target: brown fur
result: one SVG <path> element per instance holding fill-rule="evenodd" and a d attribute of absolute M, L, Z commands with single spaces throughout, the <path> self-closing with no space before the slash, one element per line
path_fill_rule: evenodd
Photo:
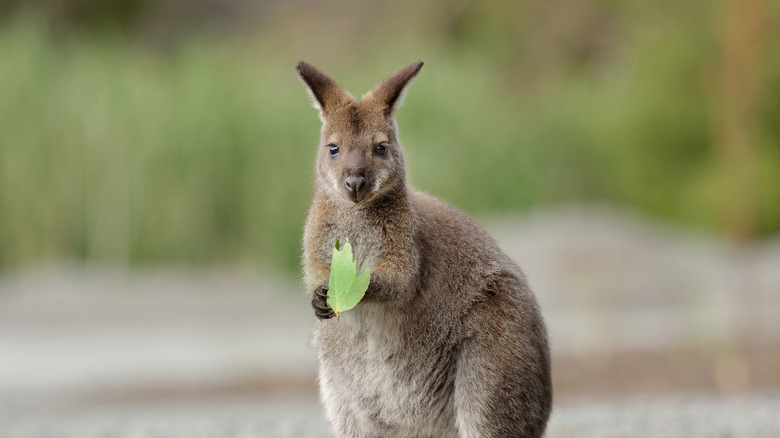
<path fill-rule="evenodd" d="M 408 186 L 403 153 L 398 140 L 394 117 L 405 89 L 423 65 L 417 61 L 383 81 L 358 101 L 314 66 L 301 62 L 297 69 L 311 93 L 323 123 L 315 168 L 315 194 L 304 232 L 304 281 L 316 306 L 324 303 L 314 292 L 328 284 L 330 254 L 337 239 L 350 239 L 360 267 L 371 267 L 371 283 L 362 302 L 336 319 L 324 319 L 317 323 L 314 340 L 320 364 L 320 392 L 333 432 L 339 437 L 542 437 L 552 405 L 549 355 L 546 331 L 537 303 L 520 269 L 502 252 L 488 234 L 463 213 Z M 359 190 L 347 184 L 348 179 L 365 182 Z M 339 149 L 333 157 L 330 144 Z"/>

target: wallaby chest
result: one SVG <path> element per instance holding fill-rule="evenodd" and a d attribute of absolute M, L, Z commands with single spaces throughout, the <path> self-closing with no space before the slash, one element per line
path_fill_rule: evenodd
<path fill-rule="evenodd" d="M 350 240 L 359 271 L 369 267 L 373 272 L 381 268 L 404 275 L 405 279 L 392 287 L 404 287 L 415 274 L 414 264 L 418 258 L 414 242 L 413 214 L 409 209 L 405 199 L 397 199 L 384 205 L 375 205 L 368 209 L 342 205 L 322 195 L 314 202 L 307 221 L 304 244 L 306 251 L 312 254 L 312 262 L 328 268 L 336 240 Z"/>
<path fill-rule="evenodd" d="M 319 236 L 315 241 L 317 257 L 319 262 L 329 266 L 334 246 L 337 240 L 343 241 L 347 240 L 352 244 L 354 254 L 360 270 L 373 265 L 382 258 L 384 245 L 384 237 L 381 224 L 362 223 L 351 218 L 344 218 L 337 214 L 322 218 L 316 226 L 317 230 L 313 231 Z"/>

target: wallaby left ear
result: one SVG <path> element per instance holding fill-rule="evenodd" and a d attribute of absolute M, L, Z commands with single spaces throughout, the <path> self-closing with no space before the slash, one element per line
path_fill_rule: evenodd
<path fill-rule="evenodd" d="M 379 105 L 383 107 L 386 115 L 389 117 L 393 115 L 402 102 L 405 90 L 414 78 L 419 72 L 423 65 L 423 61 L 416 61 L 388 77 L 372 89 L 363 95 L 361 101 Z"/>

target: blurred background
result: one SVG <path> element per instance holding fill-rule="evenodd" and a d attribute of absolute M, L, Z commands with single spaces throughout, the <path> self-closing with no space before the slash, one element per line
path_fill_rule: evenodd
<path fill-rule="evenodd" d="M 769 0 L 618 1 L 614 0 L 489 1 L 133 0 L 0 0 L 0 436 L 81 436 L 159 436 L 327 436 L 316 398 L 316 362 L 308 341 L 314 318 L 298 279 L 302 227 L 313 191 L 312 167 L 320 124 L 294 68 L 299 58 L 315 64 L 358 96 L 389 74 L 419 58 L 426 63 L 397 116 L 412 184 L 475 216 L 524 269 L 542 305 L 551 334 L 557 409 L 550 427 L 550 436 L 593 436 L 621 424 L 636 424 L 650 408 L 667 424 L 681 414 L 702 427 L 726 428 L 741 436 L 776 436 L 780 428 L 762 409 L 780 405 L 780 103 L 780 3 Z M 768 435 L 747 433 L 723 414 L 745 409 L 745 424 L 773 423 Z"/>

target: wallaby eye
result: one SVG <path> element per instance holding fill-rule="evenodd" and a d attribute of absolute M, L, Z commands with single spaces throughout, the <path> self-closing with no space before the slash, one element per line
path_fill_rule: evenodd
<path fill-rule="evenodd" d="M 380 143 L 375 146 L 375 153 L 378 155 L 386 155 L 387 153 L 387 147 L 390 146 L 386 143 Z"/>
<path fill-rule="evenodd" d="M 334 144 L 329 144 L 328 147 L 330 156 L 334 156 L 338 154 L 339 154 L 340 150 L 338 146 Z"/>

